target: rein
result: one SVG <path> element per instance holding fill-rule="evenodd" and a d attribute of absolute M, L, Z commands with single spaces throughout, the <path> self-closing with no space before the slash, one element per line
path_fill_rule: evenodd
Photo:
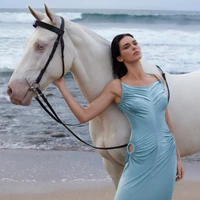
<path fill-rule="evenodd" d="M 43 109 L 57 122 L 64 126 L 70 133 L 80 141 L 86 145 L 91 147 L 95 149 L 104 150 L 108 150 L 121 148 L 127 146 L 127 144 L 119 145 L 120 146 L 106 147 L 97 147 L 92 145 L 88 143 L 83 140 L 72 131 L 68 126 L 72 126 L 79 125 L 81 124 L 65 124 L 58 116 L 50 104 L 45 96 L 40 89 L 40 82 L 50 62 L 51 61 L 60 42 L 61 46 L 61 50 L 62 68 L 62 74 L 60 78 L 64 77 L 65 72 L 64 55 L 64 42 L 63 38 L 64 30 L 64 20 L 61 16 L 61 24 L 60 28 L 58 28 L 49 24 L 36 20 L 34 24 L 32 25 L 36 28 L 38 26 L 39 26 L 55 33 L 58 35 L 53 47 L 53 48 L 47 61 L 45 65 L 41 71 L 35 82 L 31 83 L 29 83 L 27 79 L 25 79 L 29 85 L 31 90 L 36 94 L 35 98 Z M 165 74 L 162 69 L 158 66 L 157 66 L 162 73 L 162 76 L 166 83 L 166 84 L 168 91 L 168 100 L 169 102 L 170 94 L 169 87 L 166 79 Z M 40 99 L 41 97 L 42 99 L 46 105 L 46 107 Z"/>
<path fill-rule="evenodd" d="M 169 86 L 167 81 L 166 76 L 162 69 L 157 65 L 156 66 L 161 72 L 161 74 L 166 84 L 167 89 L 168 93 L 168 103 L 170 99 L 170 91 Z"/>

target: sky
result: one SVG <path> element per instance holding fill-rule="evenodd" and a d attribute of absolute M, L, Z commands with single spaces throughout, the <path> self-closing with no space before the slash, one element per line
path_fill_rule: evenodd
<path fill-rule="evenodd" d="M 87 9 L 85 8 L 94 9 L 101 9 L 99 8 L 106 9 L 134 9 L 167 10 L 193 10 L 200 11 L 200 0 L 136 0 L 138 1 L 132 0 L 79 0 L 47 0 L 43 1 L 39 0 L 1 0 L 0 3 L 0 8 L 25 8 L 29 5 L 34 8 L 43 8 L 43 4 L 45 3 L 50 8 L 77 8 L 81 9 L 82 8 Z"/>

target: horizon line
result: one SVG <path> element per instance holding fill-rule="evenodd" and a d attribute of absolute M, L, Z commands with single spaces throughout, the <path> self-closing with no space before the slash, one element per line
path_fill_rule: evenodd
<path fill-rule="evenodd" d="M 67 9 L 71 10 L 69 9 L 80 10 L 132 10 L 147 11 L 177 11 L 182 12 L 180 11 L 185 12 L 200 12 L 200 10 L 187 10 L 179 9 L 175 10 L 174 8 L 174 10 L 170 9 L 171 10 L 167 9 L 144 9 L 136 8 L 132 9 L 128 8 L 66 8 L 52 7 L 48 7 L 51 9 Z M 0 7 L 0 9 L 28 9 L 28 5 L 27 7 L 14 7 L 10 8 L 8 7 Z M 35 9 L 45 9 L 42 7 L 32 7 Z"/>

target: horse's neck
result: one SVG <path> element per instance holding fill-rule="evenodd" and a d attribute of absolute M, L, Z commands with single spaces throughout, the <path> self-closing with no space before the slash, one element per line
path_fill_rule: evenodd
<path fill-rule="evenodd" d="M 93 32 L 86 29 L 76 24 L 72 23 L 70 28 L 66 30 L 75 48 L 75 57 L 73 63 L 73 65 L 70 70 L 72 73 L 81 91 L 88 102 L 89 103 L 95 99 L 101 92 L 106 84 L 112 79 L 112 74 L 110 54 L 110 43 Z"/>

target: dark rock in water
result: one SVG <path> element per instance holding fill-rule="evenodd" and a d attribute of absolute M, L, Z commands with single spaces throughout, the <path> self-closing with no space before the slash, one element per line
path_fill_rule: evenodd
<path fill-rule="evenodd" d="M 168 73 L 176 75 L 182 74 L 186 74 L 190 72 L 185 72 L 181 71 L 183 72 L 179 71 L 181 72 L 171 71 Z"/>
<path fill-rule="evenodd" d="M 13 115 L 6 115 L 3 117 L 10 119 L 12 119 L 16 117 Z"/>
<path fill-rule="evenodd" d="M 46 96 L 47 97 L 55 96 L 55 95 L 51 93 L 47 93 Z"/>
<path fill-rule="evenodd" d="M 50 135 L 52 133 L 49 131 L 43 131 L 44 134 Z"/>
<path fill-rule="evenodd" d="M 58 138 L 65 137 L 65 134 L 59 133 L 61 134 L 57 133 L 59 134 L 51 134 L 51 137 L 57 137 Z"/>

